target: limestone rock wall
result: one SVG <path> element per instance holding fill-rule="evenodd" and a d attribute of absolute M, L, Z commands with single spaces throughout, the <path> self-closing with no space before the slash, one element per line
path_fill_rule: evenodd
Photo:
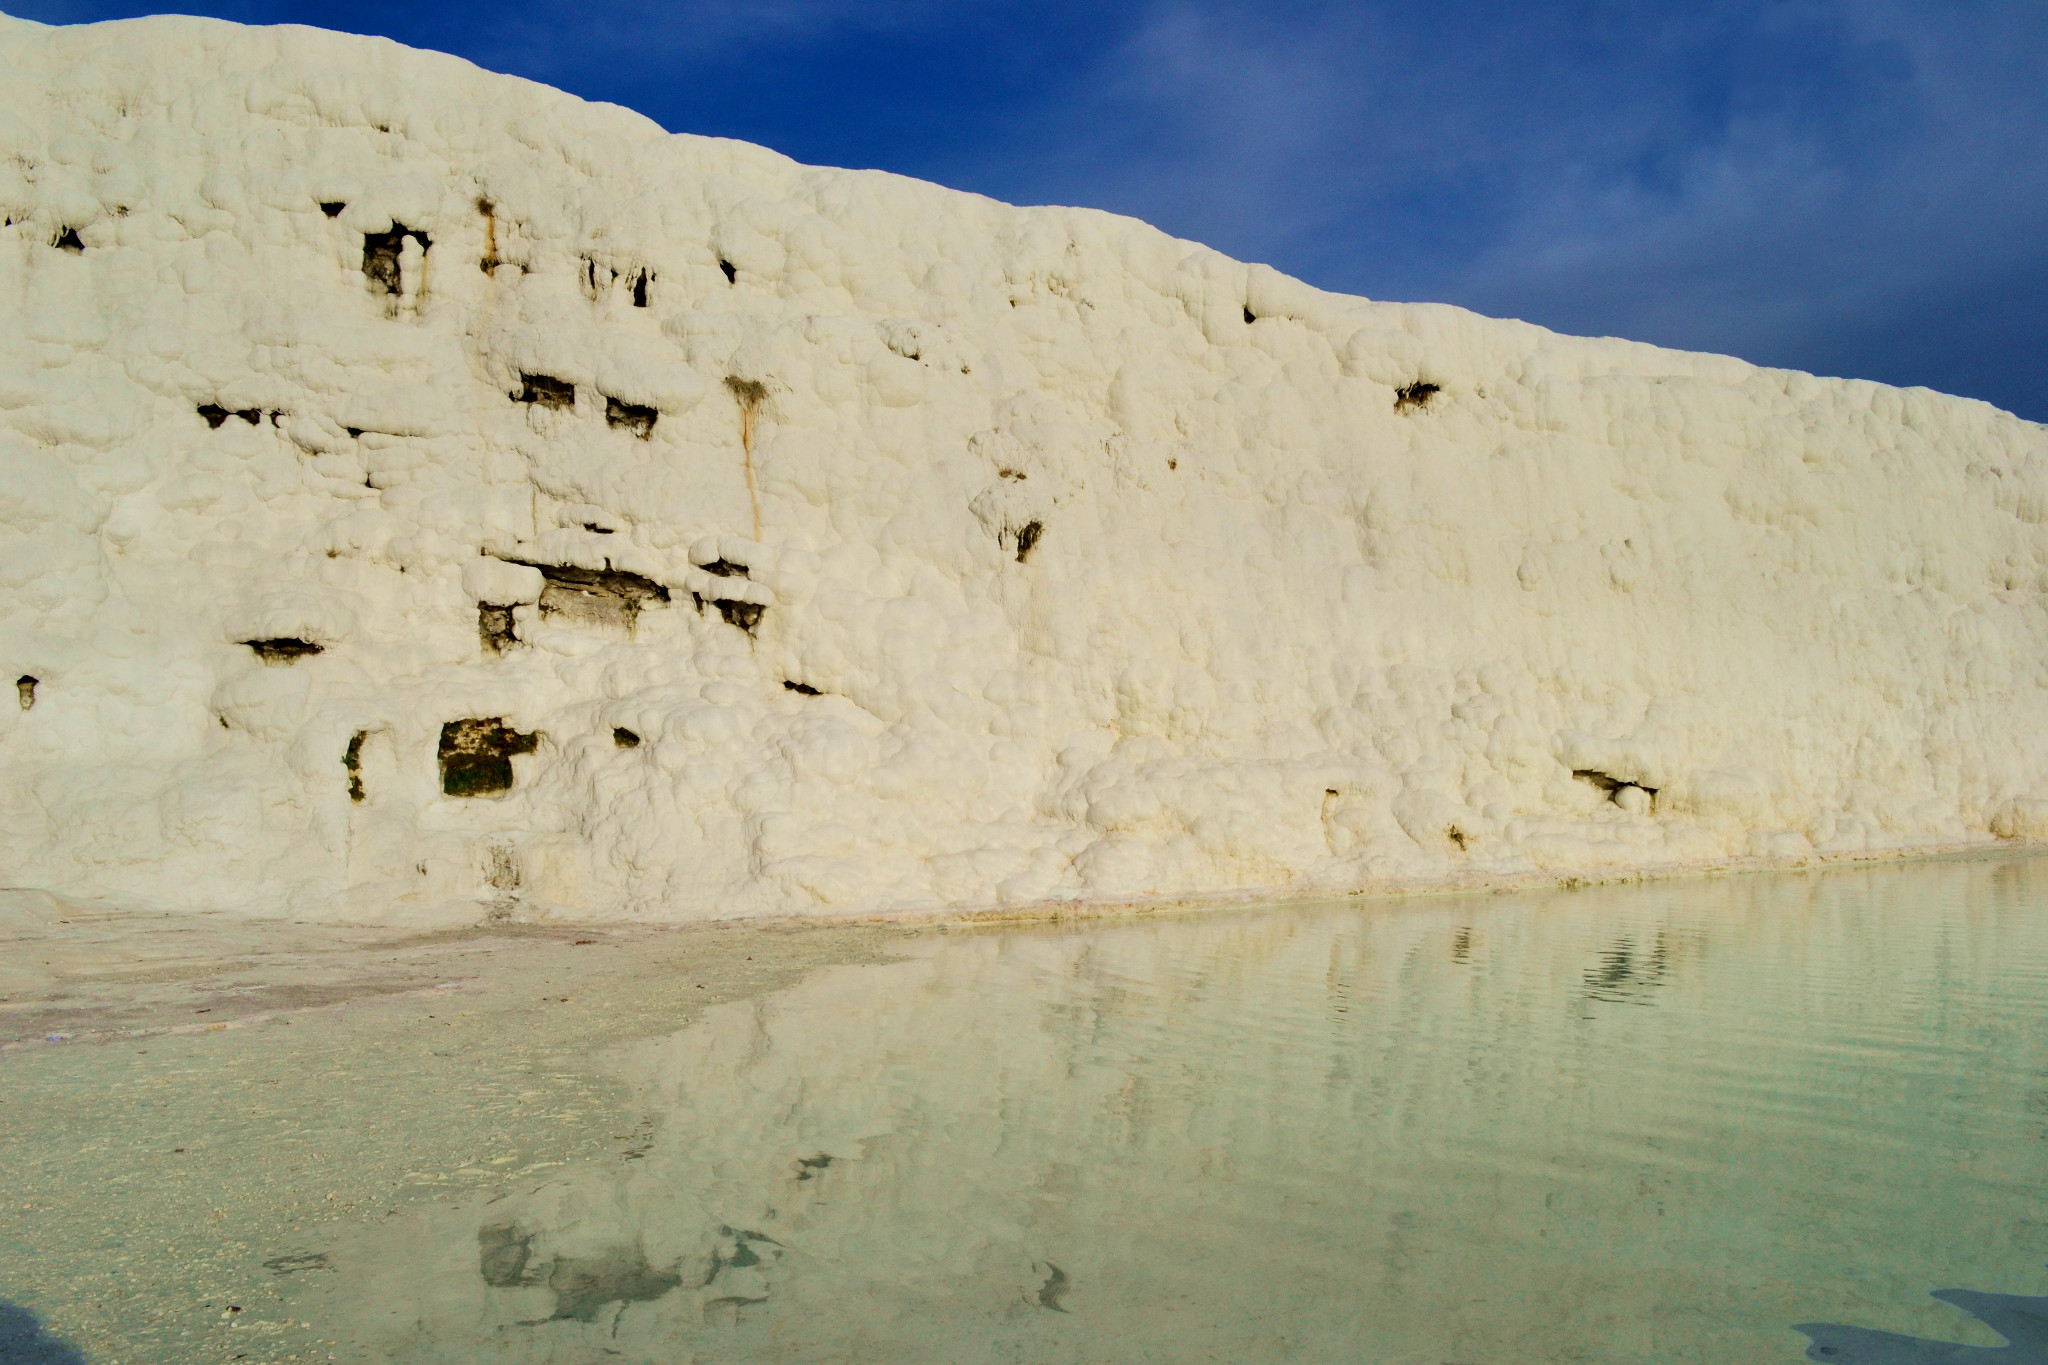
<path fill-rule="evenodd" d="M 423 922 L 494 912 L 662 918 L 853 913 L 1578 875 L 2048 837 L 2048 432 L 1981 403 L 1322 292 L 1114 215 L 1008 205 L 881 173 L 812 169 L 746 144 L 668 134 L 636 115 L 375 39 L 171 18 L 57 29 L 0 19 L 0 666 L 19 686 L 0 716 L 0 881 L 132 905 Z"/>

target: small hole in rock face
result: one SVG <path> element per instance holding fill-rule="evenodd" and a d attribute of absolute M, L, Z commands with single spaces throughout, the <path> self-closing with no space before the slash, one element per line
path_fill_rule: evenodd
<path fill-rule="evenodd" d="M 36 699 L 36 690 L 40 680 L 32 675 L 21 675 L 16 684 L 20 708 L 24 711 L 32 709 Z"/>
<path fill-rule="evenodd" d="M 521 733 L 506 726 L 501 717 L 454 720 L 443 725 L 437 754 L 444 794 L 459 797 L 491 796 L 509 790 L 513 784 L 512 756 L 535 752 L 540 736 L 536 733 Z"/>
<path fill-rule="evenodd" d="M 625 727 L 616 727 L 613 731 L 613 737 L 616 747 L 623 749 L 630 749 L 637 748 L 641 742 L 641 737 L 635 732 Z"/>
<path fill-rule="evenodd" d="M 819 689 L 803 683 L 792 680 L 784 680 L 783 685 L 786 690 L 806 696 L 816 696 L 821 695 Z"/>
<path fill-rule="evenodd" d="M 593 522 L 583 522 L 582 529 L 589 533 L 601 535 L 611 535 L 615 533 L 614 528 L 609 528 Z"/>
<path fill-rule="evenodd" d="M 479 604 L 479 636 L 484 649 L 488 654 L 502 654 L 518 643 L 515 627 L 514 607 L 509 605 Z"/>
<path fill-rule="evenodd" d="M 1025 562 L 1028 555 L 1042 537 L 1043 527 L 1041 522 L 1035 520 L 1028 523 L 1016 532 L 1016 560 L 1020 563 Z"/>
<path fill-rule="evenodd" d="M 703 571 L 716 577 L 728 577 L 749 578 L 749 566 L 728 561 L 722 557 L 698 566 Z"/>
<path fill-rule="evenodd" d="M 719 611 L 722 618 L 729 624 L 734 625 L 751 634 L 755 630 L 765 611 L 765 606 L 759 603 L 730 600 L 714 600 L 713 604 Z"/>
<path fill-rule="evenodd" d="M 249 639 L 241 642 L 253 650 L 266 666 L 289 666 L 301 658 L 317 655 L 323 652 L 323 646 L 306 640 L 295 638 Z"/>
<path fill-rule="evenodd" d="M 324 215 L 330 219 L 338 216 L 347 207 L 344 201 L 322 201 L 319 206 Z"/>
<path fill-rule="evenodd" d="M 627 403 L 615 398 L 607 397 L 606 418 L 608 426 L 629 431 L 635 436 L 644 440 L 649 438 L 659 415 L 658 411 L 650 406 Z"/>
<path fill-rule="evenodd" d="M 1601 771 L 1593 770 L 1574 770 L 1573 775 L 1575 779 L 1586 782 L 1600 789 L 1618 803 L 1624 792 L 1632 788 L 1643 792 L 1647 797 L 1654 799 L 1660 789 L 1647 787 L 1640 783 L 1623 780 Z"/>
<path fill-rule="evenodd" d="M 85 248 L 77 229 L 73 227 L 66 227 L 55 237 L 53 244 L 56 248 L 75 254 L 81 254 Z"/>
<path fill-rule="evenodd" d="M 342 762 L 348 773 L 348 794 L 352 803 L 360 804 L 367 798 L 361 776 L 361 753 L 367 734 L 360 730 L 354 733 L 346 749 Z"/>
<path fill-rule="evenodd" d="M 1441 386 L 1432 382 L 1418 381 L 1397 389 L 1395 407 L 1396 412 L 1406 412 L 1427 407 L 1432 399 L 1441 391 Z"/>
<path fill-rule="evenodd" d="M 1459 827 L 1455 825 L 1450 825 L 1445 828 L 1445 835 L 1460 851 L 1464 851 L 1468 845 L 1469 836 Z"/>
<path fill-rule="evenodd" d="M 1256 322 L 1257 318 L 1248 305 L 1243 308 L 1243 320 L 1248 325 Z"/>
<path fill-rule="evenodd" d="M 648 308 L 648 294 L 649 272 L 644 268 L 635 275 L 632 287 L 632 298 L 633 306 L 637 308 Z"/>
<path fill-rule="evenodd" d="M 722 258 L 717 262 L 729 283 L 736 283 L 736 269 L 733 264 Z"/>
<path fill-rule="evenodd" d="M 363 428 L 345 427 L 344 429 L 348 436 L 352 439 L 360 438 L 363 433 Z"/>
<path fill-rule="evenodd" d="M 1169 458 L 1168 462 L 1168 467 L 1170 471 L 1177 470 L 1177 458 Z"/>
<path fill-rule="evenodd" d="M 230 414 L 227 410 L 217 404 L 210 403 L 197 406 L 197 411 L 207 422 L 210 428 L 218 429 Z"/>
<path fill-rule="evenodd" d="M 400 259 L 404 237 L 415 237 L 423 251 L 430 249 L 431 241 L 427 234 L 395 222 L 389 232 L 364 235 L 363 273 L 368 280 L 388 295 L 399 295 L 402 290 Z"/>
<path fill-rule="evenodd" d="M 245 409 L 236 411 L 234 415 L 240 418 L 250 425 L 260 425 L 264 414 L 258 409 Z"/>
<path fill-rule="evenodd" d="M 552 409 L 568 409 L 574 406 L 576 389 L 573 383 L 545 375 L 521 373 L 522 388 L 515 401 L 535 404 Z"/>

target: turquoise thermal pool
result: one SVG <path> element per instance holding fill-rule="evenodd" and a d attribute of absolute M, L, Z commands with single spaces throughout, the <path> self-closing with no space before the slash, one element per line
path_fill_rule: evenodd
<path fill-rule="evenodd" d="M 632 969 L 634 943 L 516 943 L 466 985 L 283 1014 L 236 1029 L 32 1042 L 3 1053 L 6 1211 L 0 1218 L 0 1326 L 24 1361 L 693 1361 L 1768 1362 L 2040 1359 L 2048 1247 L 2048 858 L 2013 856 L 1405 902 L 1300 904 L 1078 925 L 879 932 L 754 989 L 699 989 L 686 952 L 656 972 Z M 733 963 L 756 952 L 744 933 L 719 942 Z M 804 936 L 757 934 L 765 957 Z"/>

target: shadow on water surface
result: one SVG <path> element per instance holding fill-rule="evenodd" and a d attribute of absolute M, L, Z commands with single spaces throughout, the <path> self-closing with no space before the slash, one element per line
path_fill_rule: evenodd
<path fill-rule="evenodd" d="M 29 1310 L 0 1298 L 0 1365 L 85 1365 L 85 1358 L 75 1347 L 46 1331 L 37 1316 Z"/>
<path fill-rule="evenodd" d="M 1935 1291 L 1932 1297 L 1960 1308 L 2006 1339 L 2006 1346 L 1986 1347 L 1939 1341 L 1839 1324 L 1797 1323 L 1793 1329 L 1811 1338 L 1807 1359 L 1846 1365 L 1945 1365 L 1950 1362 L 2048 1362 L 2048 1296 L 2034 1297 L 1954 1289 Z"/>

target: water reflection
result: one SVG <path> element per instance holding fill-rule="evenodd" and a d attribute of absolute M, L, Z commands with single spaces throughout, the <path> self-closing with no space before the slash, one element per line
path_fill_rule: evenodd
<path fill-rule="evenodd" d="M 617 1060 L 647 1111 L 609 1163 L 572 1170 L 488 1205 L 413 1217 L 329 1249 L 336 1274 L 306 1276 L 299 1312 L 364 1356 L 413 1360 L 1390 1361 L 1799 1359 L 1794 1322 L 1868 1322 L 1870 1329 L 1806 1327 L 1818 1349 L 1865 1349 L 1878 1331 L 1994 1347 L 2019 1298 L 1920 1295 L 1927 1283 L 2008 1283 L 2048 1254 L 2047 1159 L 2030 1090 L 2048 1059 L 2048 891 L 2039 862 L 1943 865 L 1366 908 L 1317 908 L 1087 928 L 923 935 L 894 964 L 827 970 L 777 997 L 717 1008 L 680 1034 L 627 1047 Z"/>

